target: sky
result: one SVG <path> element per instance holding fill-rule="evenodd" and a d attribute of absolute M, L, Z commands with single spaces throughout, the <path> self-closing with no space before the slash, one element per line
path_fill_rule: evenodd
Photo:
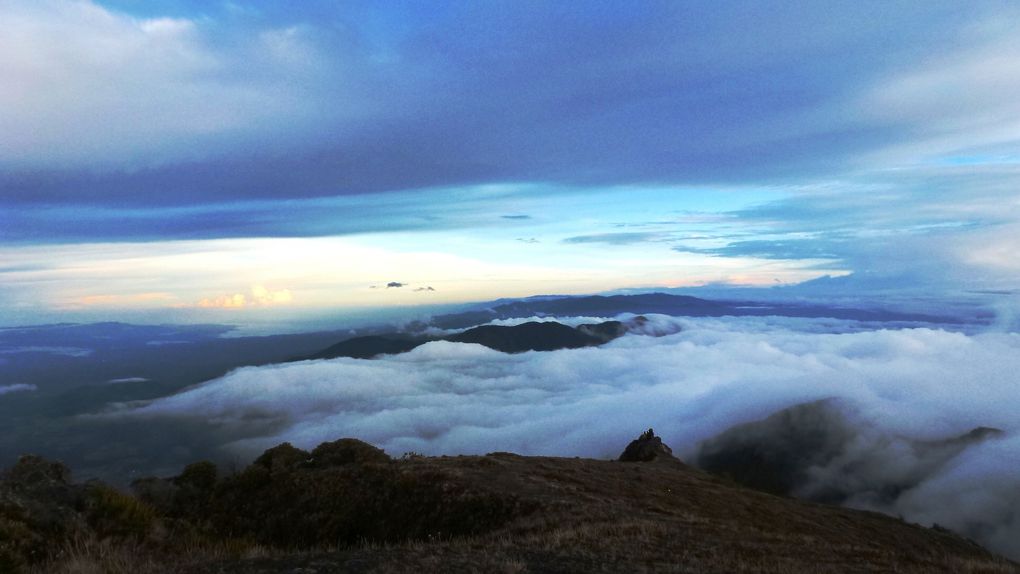
<path fill-rule="evenodd" d="M 1020 268 L 1020 64 L 1019 7 L 1004 2 L 608 2 L 552 5 L 542 2 L 277 2 L 0 0 L 0 326 L 87 315 L 114 318 L 150 311 L 164 318 L 230 318 L 230 314 L 440 304 L 540 294 L 709 285 L 790 286 L 828 276 L 863 294 L 946 294 L 992 291 L 1014 294 Z"/>

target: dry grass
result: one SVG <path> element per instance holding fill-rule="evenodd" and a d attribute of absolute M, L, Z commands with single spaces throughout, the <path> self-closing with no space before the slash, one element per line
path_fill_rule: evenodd
<path fill-rule="evenodd" d="M 896 552 L 870 552 L 849 560 L 837 553 L 828 560 L 807 563 L 795 554 L 747 553 L 747 545 L 708 545 L 684 543 L 670 525 L 642 520 L 627 520 L 619 522 L 569 524 L 547 531 L 517 535 L 505 534 L 442 540 L 379 544 L 364 543 L 353 549 L 318 548 L 300 552 L 278 550 L 255 544 L 243 549 L 230 545 L 196 546 L 170 555 L 153 553 L 150 548 L 114 545 L 92 539 L 74 541 L 55 560 L 29 571 L 33 574 L 153 574 L 225 572 L 268 573 L 286 571 L 333 571 L 390 574 L 419 574 L 426 572 L 501 573 L 561 572 L 680 573 L 788 574 L 794 572 L 809 574 L 829 574 L 849 572 L 897 572 L 905 574 L 928 574 L 934 572 L 969 574 L 1014 574 L 1020 571 L 1015 564 L 996 558 L 962 558 L 950 555 L 916 564 L 904 564 Z M 825 552 L 823 546 L 811 550 Z"/>
<path fill-rule="evenodd" d="M 222 539 L 210 535 L 170 538 L 172 545 L 137 536 L 114 543 L 96 538 L 77 539 L 30 574 L 164 574 L 173 573 L 207 574 L 299 572 L 336 572 L 402 574 L 441 572 L 524 574 L 567 572 L 827 574 L 868 572 L 994 574 L 1020 573 L 1020 568 L 951 533 L 919 527 L 888 516 L 806 503 L 745 489 L 679 464 L 638 463 L 630 464 L 578 459 L 528 458 L 504 454 L 485 457 L 409 458 L 393 463 L 399 483 L 416 487 L 408 493 L 419 493 L 419 480 L 428 480 L 426 492 L 469 492 L 494 503 L 511 494 L 534 511 L 512 515 L 485 531 L 453 535 L 447 530 L 428 530 L 413 539 L 361 538 L 358 542 L 321 540 L 298 547 L 277 548 L 255 537 Z M 146 514 L 111 494 L 112 508 L 144 526 Z M 448 503 L 420 507 L 444 525 L 443 512 L 463 513 L 454 496 Z M 318 485 L 326 496 L 354 496 L 358 493 Z M 380 518 L 391 519 L 388 498 Z"/>
<path fill-rule="evenodd" d="M 166 564 L 152 555 L 148 550 L 134 545 L 121 542 L 115 544 L 108 541 L 105 542 L 91 538 L 77 538 L 68 542 L 48 561 L 27 571 L 36 574 L 160 574 L 166 571 Z"/>
<path fill-rule="evenodd" d="M 170 574 L 198 565 L 222 561 L 241 561 L 266 558 L 286 554 L 262 545 L 233 540 L 211 543 L 201 543 L 189 542 L 173 549 L 156 547 L 140 542 L 127 542 L 122 539 L 102 539 L 91 536 L 76 538 L 67 542 L 47 561 L 28 569 L 27 574 Z"/>

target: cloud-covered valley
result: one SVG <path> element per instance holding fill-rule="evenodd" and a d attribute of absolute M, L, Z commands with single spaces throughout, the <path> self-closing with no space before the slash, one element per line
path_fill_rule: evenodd
<path fill-rule="evenodd" d="M 653 316 L 646 334 L 631 334 L 600 347 L 509 355 L 475 345 L 437 341 L 403 354 L 374 360 L 340 359 L 243 368 L 183 392 L 145 404 L 125 405 L 108 417 L 201 418 L 227 431 L 223 436 L 242 437 L 221 446 L 234 456 L 249 456 L 284 440 L 304 448 L 343 436 L 354 436 L 380 446 L 390 453 L 467 454 L 502 450 L 535 455 L 615 457 L 630 438 L 651 425 L 685 460 L 694 460 L 700 444 L 735 425 L 762 419 L 787 407 L 834 397 L 855 429 L 839 447 L 846 451 L 838 466 L 811 469 L 814 482 L 801 491 L 858 483 L 874 488 L 874 468 L 895 460 L 900 470 L 885 469 L 890 478 L 921 473 L 905 490 L 885 499 L 848 496 L 848 504 L 884 510 L 913 521 L 936 522 L 976 538 L 998 550 L 1018 555 L 1011 541 L 1020 537 L 1020 478 L 1012 461 L 1020 460 L 1020 430 L 1015 413 L 1020 367 L 1020 336 L 1010 333 L 967 334 L 933 329 L 861 330 L 855 322 L 818 319 L 758 318 L 690 319 Z M 908 446 L 956 437 L 980 426 L 999 428 L 1005 433 L 978 442 L 936 464 Z"/>

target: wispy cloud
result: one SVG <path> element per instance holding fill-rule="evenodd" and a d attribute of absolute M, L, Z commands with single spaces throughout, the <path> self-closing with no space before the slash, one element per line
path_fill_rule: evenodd
<path fill-rule="evenodd" d="M 929 162 L 949 164 L 960 163 L 953 158 L 968 155 L 972 164 L 1001 162 L 1003 148 L 1013 157 L 1020 147 L 1020 103 L 1014 94 L 1020 93 L 1020 42 L 1011 25 L 1020 15 L 1016 7 L 1008 7 L 994 16 L 966 22 L 956 34 L 957 49 L 935 54 L 920 65 L 898 69 L 879 81 L 866 95 L 863 104 L 871 115 L 885 121 L 909 125 L 912 135 L 910 141 L 877 150 L 868 160 L 884 164 Z"/>
<path fill-rule="evenodd" d="M 686 247 L 682 246 L 675 247 L 676 251 L 709 254 L 723 256 L 745 256 L 769 259 L 794 260 L 813 259 L 821 259 L 838 260 L 841 256 L 839 252 L 831 249 L 831 245 L 826 241 L 815 238 L 803 239 L 733 241 L 721 247 L 707 248 Z"/>
<path fill-rule="evenodd" d="M 178 298 L 167 292 L 151 292 L 149 293 L 125 294 L 94 294 L 77 297 L 66 303 L 66 307 L 109 307 L 113 306 L 120 307 L 127 307 L 143 305 L 166 305 L 178 302 Z"/>
<path fill-rule="evenodd" d="M 582 244 L 587 243 L 600 243 L 612 245 L 625 245 L 637 243 L 660 241 L 668 240 L 671 236 L 667 233 L 659 232 L 622 232 L 618 233 L 606 233 L 568 237 L 562 241 L 565 243 Z"/>
<path fill-rule="evenodd" d="M 0 396 L 10 393 L 23 392 L 27 392 L 36 391 L 37 389 L 36 385 L 28 384 L 23 384 L 19 383 L 19 384 L 4 385 L 0 385 Z"/>

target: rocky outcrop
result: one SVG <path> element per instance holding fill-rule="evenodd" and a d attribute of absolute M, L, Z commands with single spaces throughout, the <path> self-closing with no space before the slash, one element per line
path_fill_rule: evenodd
<path fill-rule="evenodd" d="M 670 448 L 662 442 L 661 438 L 655 435 L 653 429 L 649 428 L 636 439 L 630 442 L 621 455 L 618 460 L 622 462 L 641 462 L 662 461 L 667 460 L 674 461 L 679 460 L 674 457 Z"/>

